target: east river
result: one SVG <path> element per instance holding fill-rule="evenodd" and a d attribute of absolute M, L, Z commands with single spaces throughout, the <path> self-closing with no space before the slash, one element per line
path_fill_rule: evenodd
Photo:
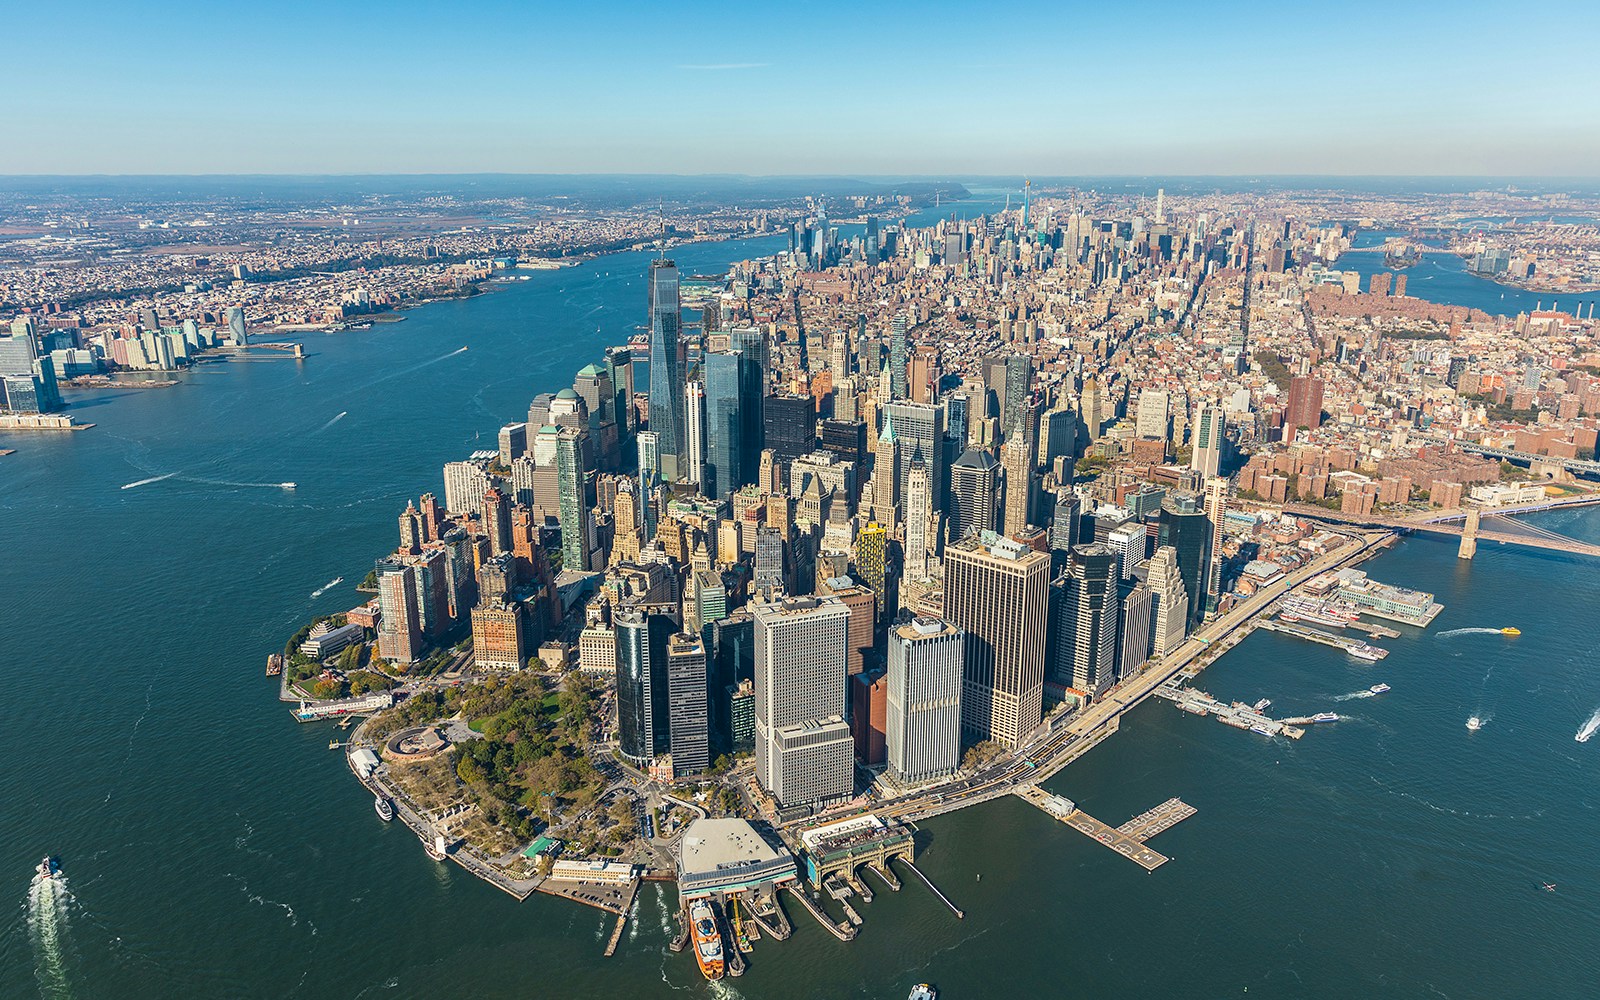
<path fill-rule="evenodd" d="M 894 998 L 929 980 L 946 1000 L 986 997 L 1482 997 L 1594 995 L 1600 888 L 1600 745 L 1572 739 L 1600 702 L 1593 610 L 1600 601 L 1600 563 L 1556 553 L 1486 546 L 1469 566 L 1443 541 L 1411 539 L 1365 566 L 1379 580 L 1436 591 L 1447 609 L 1426 633 L 1408 629 L 1378 666 L 1274 634 L 1256 634 L 1203 675 L 1200 684 L 1223 699 L 1272 697 L 1277 716 L 1333 710 L 1348 718 L 1290 745 L 1150 703 L 1125 718 L 1122 731 L 1048 785 L 1113 825 L 1176 794 L 1200 811 L 1151 843 L 1174 860 L 1151 874 L 1017 800 L 1003 800 L 923 824 L 919 863 L 968 915 L 959 922 L 921 886 L 878 892 L 856 942 L 841 944 L 792 906 L 793 939 L 759 942 L 746 977 L 711 987 L 686 955 L 666 951 L 673 890 L 650 884 L 615 958 L 600 957 L 608 924 L 601 912 L 542 896 L 520 904 L 454 866 L 432 863 L 404 826 L 382 823 L 328 741 L 336 729 L 295 724 L 262 673 L 263 658 L 311 614 L 351 607 L 356 583 L 395 539 L 395 515 L 409 496 L 440 488 L 439 465 L 492 442 L 494 429 L 632 332 L 644 315 L 646 254 L 632 252 L 533 277 L 470 301 L 432 304 L 389 326 L 306 338 L 309 356 L 205 364 L 172 389 L 74 394 L 76 415 L 99 426 L 67 436 L 0 436 L 0 552 L 0 686 L 6 706 L 0 775 L 0 995 L 95 998 L 613 997 Z M 711 272 L 783 244 L 770 238 L 678 249 L 685 272 Z M 70 895 L 29 898 L 31 868 L 45 852 L 62 857 Z M 1546 527 L 1600 541 L 1597 515 L 1572 511 L 1541 517 Z M 1522 637 L 1447 631 L 1517 625 Z M 1394 689 L 1381 697 L 1350 697 L 1382 679 Z"/>

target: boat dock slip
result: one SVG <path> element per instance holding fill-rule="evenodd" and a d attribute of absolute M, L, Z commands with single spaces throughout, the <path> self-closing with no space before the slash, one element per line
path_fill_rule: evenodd
<path fill-rule="evenodd" d="M 1341 649 L 1354 655 L 1373 660 L 1382 659 L 1388 655 L 1388 651 L 1371 645 L 1361 640 L 1335 635 L 1299 624 L 1265 619 L 1258 622 L 1258 627 L 1265 630 L 1287 634 L 1295 637 Z"/>
<path fill-rule="evenodd" d="M 810 896 L 807 891 L 792 883 L 786 887 L 795 898 L 799 900 L 803 907 L 809 912 L 826 928 L 842 941 L 852 940 L 856 935 L 856 928 L 848 923 L 836 924 L 831 919 Z"/>
<path fill-rule="evenodd" d="M 1016 788 L 1015 794 L 1071 827 L 1114 850 L 1150 871 L 1167 862 L 1168 858 L 1148 847 L 1143 841 L 1167 830 L 1196 813 L 1195 809 L 1177 798 L 1170 799 L 1115 829 L 1078 809 L 1071 801 L 1045 792 L 1036 786 L 1029 785 Z"/>
<path fill-rule="evenodd" d="M 1306 732 L 1295 723 L 1299 720 L 1274 720 L 1253 707 L 1240 702 L 1229 704 L 1223 703 L 1203 691 L 1167 683 L 1156 689 L 1154 693 L 1158 696 L 1174 702 L 1180 710 L 1199 716 L 1213 715 L 1218 721 L 1236 728 L 1249 730 L 1268 736 L 1282 736 L 1299 740 Z"/>

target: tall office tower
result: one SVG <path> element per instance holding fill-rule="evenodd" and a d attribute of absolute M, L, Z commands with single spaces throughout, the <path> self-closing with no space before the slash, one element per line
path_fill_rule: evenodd
<path fill-rule="evenodd" d="M 1160 223 L 1165 221 L 1164 210 L 1164 188 L 1158 188 L 1157 200 L 1155 214 L 1155 222 Z"/>
<path fill-rule="evenodd" d="M 838 387 L 851 373 L 851 343 L 849 330 L 845 329 L 837 331 L 833 335 L 830 350 L 830 369 L 833 373 L 835 386 Z"/>
<path fill-rule="evenodd" d="M 1169 411 L 1170 403 L 1170 394 L 1165 390 L 1146 388 L 1141 392 L 1137 409 L 1135 431 L 1137 437 L 1167 440 L 1170 435 Z"/>
<path fill-rule="evenodd" d="M 1164 506 L 1159 516 L 1158 546 L 1170 546 L 1174 549 L 1185 594 L 1189 597 L 1188 620 L 1191 627 L 1203 621 L 1207 612 L 1206 599 L 1211 560 L 1212 527 L 1204 512 L 1180 513 Z"/>
<path fill-rule="evenodd" d="M 511 551 L 510 505 L 506 497 L 492 485 L 484 494 L 484 503 L 483 529 L 488 540 L 491 553 L 497 555 L 507 553 Z"/>
<path fill-rule="evenodd" d="M 1002 404 L 1002 430 L 1005 437 L 1023 436 L 1026 404 L 1030 394 L 1033 371 L 1032 358 L 1022 354 L 1014 354 L 1006 358 L 1004 365 L 1004 392 Z"/>
<path fill-rule="evenodd" d="M 710 765 L 707 660 L 704 644 L 696 636 L 680 633 L 669 638 L 667 649 L 667 679 L 669 703 L 669 744 L 675 776 L 702 772 Z"/>
<path fill-rule="evenodd" d="M 745 381 L 743 369 L 748 363 L 742 352 L 710 353 L 703 360 L 705 382 L 706 444 L 702 478 L 702 492 L 712 499 L 725 499 L 753 479 L 756 469 L 743 469 L 743 435 L 747 426 L 743 395 Z"/>
<path fill-rule="evenodd" d="M 955 441 L 957 452 L 963 452 L 968 448 L 969 434 L 969 423 L 971 416 L 971 400 L 965 392 L 957 391 L 944 396 L 945 424 L 947 435 Z"/>
<path fill-rule="evenodd" d="M 887 521 L 892 521 L 900 499 L 897 472 L 899 464 L 899 445 L 898 436 L 894 428 L 892 413 L 885 413 L 883 428 L 875 443 L 871 482 L 872 486 L 872 508 L 876 515 Z"/>
<path fill-rule="evenodd" d="M 1079 543 L 1082 524 L 1081 504 L 1075 492 L 1068 486 L 1062 486 L 1056 491 L 1049 536 L 1052 563 L 1051 574 L 1058 575 L 1066 568 L 1071 548 Z"/>
<path fill-rule="evenodd" d="M 528 442 L 528 429 L 526 423 L 513 423 L 502 426 L 498 434 L 499 464 L 509 470 L 517 458 L 521 457 L 527 452 Z"/>
<path fill-rule="evenodd" d="M 1105 543 L 1117 557 L 1116 575 L 1118 580 L 1128 580 L 1134 577 L 1134 567 L 1144 560 L 1147 546 L 1148 534 L 1143 523 L 1136 520 L 1121 525 L 1109 532 Z"/>
<path fill-rule="evenodd" d="M 556 455 L 558 504 L 558 519 L 561 529 L 563 568 L 576 572 L 587 572 L 591 569 L 590 554 L 591 513 L 582 455 L 586 431 L 561 426 L 558 431 Z"/>
<path fill-rule="evenodd" d="M 1152 620 L 1151 643 L 1153 655 L 1163 656 L 1180 646 L 1188 634 L 1189 620 L 1189 602 L 1176 550 L 1168 544 L 1158 548 L 1151 560 L 1147 580 L 1152 596 Z"/>
<path fill-rule="evenodd" d="M 1285 419 L 1285 427 L 1290 430 L 1301 428 L 1315 429 L 1320 427 L 1324 390 L 1323 379 L 1303 375 L 1294 377 L 1290 384 Z"/>
<path fill-rule="evenodd" d="M 230 338 L 236 346 L 244 346 L 248 344 L 248 333 L 245 315 L 243 308 L 239 306 L 229 306 L 225 311 L 225 317 L 229 331 Z"/>
<path fill-rule="evenodd" d="M 659 437 L 661 477 L 670 484 L 683 478 L 687 442 L 683 410 L 685 367 L 684 348 L 680 335 L 681 321 L 678 272 L 673 261 L 664 258 L 651 261 L 648 283 L 650 322 L 649 347 L 650 427 Z"/>
<path fill-rule="evenodd" d="M 855 542 L 854 561 L 858 576 L 874 592 L 876 613 L 881 614 L 889 607 L 887 591 L 887 551 L 888 529 L 874 521 L 858 531 Z"/>
<path fill-rule="evenodd" d="M 777 393 L 768 396 L 764 402 L 765 432 L 765 446 L 773 451 L 779 460 L 787 462 L 813 451 L 816 445 L 815 401 L 808 395 Z"/>
<path fill-rule="evenodd" d="M 385 560 L 377 563 L 380 614 L 377 655 L 382 659 L 399 663 L 410 663 L 419 658 L 422 645 L 415 586 L 415 572 L 411 566 Z"/>
<path fill-rule="evenodd" d="M 945 231 L 942 251 L 944 264 L 950 268 L 959 268 L 964 261 L 966 245 L 965 234 L 955 227 Z"/>
<path fill-rule="evenodd" d="M 757 528 L 755 542 L 752 583 L 757 592 L 774 588 L 787 590 L 784 554 L 786 545 L 784 534 L 775 528 Z"/>
<path fill-rule="evenodd" d="M 1207 615 L 1214 611 L 1221 596 L 1223 531 L 1228 501 L 1229 481 L 1221 476 L 1206 481 L 1205 488 L 1204 512 L 1211 525 L 1210 554 L 1210 564 L 1207 577 L 1206 608 Z"/>
<path fill-rule="evenodd" d="M 784 806 L 808 805 L 848 796 L 853 789 L 853 743 L 848 725 L 844 720 L 847 651 L 848 611 L 840 601 L 827 599 L 804 598 L 754 605 L 756 774 L 759 784 Z"/>
<path fill-rule="evenodd" d="M 902 312 L 895 315 L 891 325 L 891 335 L 889 353 L 890 401 L 901 401 L 908 399 L 908 382 L 907 367 L 909 359 L 909 350 L 906 315 Z"/>
<path fill-rule="evenodd" d="M 967 633 L 961 701 L 962 725 L 973 741 L 992 739 L 1016 748 L 1042 719 L 1042 693 L 1048 610 L 1047 587 L 1050 557 L 1009 539 L 997 539 L 986 545 L 982 536 L 970 536 L 948 547 L 945 555 L 944 619 Z"/>
<path fill-rule="evenodd" d="M 613 413 L 618 426 L 619 446 L 625 445 L 636 428 L 636 420 L 632 400 L 634 388 L 633 377 L 632 350 L 626 346 L 606 348 L 604 364 L 615 394 Z"/>
<path fill-rule="evenodd" d="M 879 230 L 879 221 L 876 216 L 868 216 L 866 220 L 866 229 L 864 241 L 865 251 L 868 261 L 874 262 L 879 259 L 881 246 Z"/>
<path fill-rule="evenodd" d="M 911 401 L 921 403 L 930 403 L 934 401 L 936 386 L 940 378 L 937 351 L 930 345 L 923 345 L 910 354 L 908 377 L 908 393 Z"/>
<path fill-rule="evenodd" d="M 668 641 L 676 630 L 671 617 L 648 613 L 636 608 L 624 607 L 615 612 L 613 621 L 616 655 L 616 681 L 619 749 L 624 756 L 639 767 L 648 767 L 653 758 L 670 751 L 670 706 L 668 668 Z"/>
<path fill-rule="evenodd" d="M 587 426 L 600 470 L 615 471 L 620 464 L 618 421 L 615 411 L 616 395 L 608 370 L 600 365 L 590 364 L 579 370 L 574 379 L 573 390 L 582 401 L 587 412 Z"/>
<path fill-rule="evenodd" d="M 1118 645 L 1118 679 L 1126 679 L 1135 675 L 1141 670 L 1150 655 L 1153 597 L 1151 590 L 1145 583 L 1139 582 L 1130 587 L 1121 587 L 1121 627 Z"/>
<path fill-rule="evenodd" d="M 1119 603 L 1115 555 L 1106 545 L 1079 545 L 1072 550 L 1067 572 L 1052 585 L 1051 602 L 1052 650 L 1051 681 L 1095 698 L 1115 682 Z"/>
<path fill-rule="evenodd" d="M 1034 467 L 1031 452 L 1025 440 L 1019 435 L 1008 439 L 1001 449 L 1002 465 L 1005 477 L 1003 532 L 1008 535 L 1018 535 L 1024 532 L 1028 524 L 1033 490 Z"/>
<path fill-rule="evenodd" d="M 1085 380 L 1081 391 L 1079 410 L 1081 419 L 1084 424 L 1087 442 L 1091 444 L 1099 438 L 1102 426 L 1103 398 L 1097 379 L 1092 375 Z"/>
<path fill-rule="evenodd" d="M 896 780 L 907 785 L 950 776 L 959 765 L 961 741 L 961 696 L 966 636 L 959 628 L 935 618 L 918 617 L 890 631 L 887 653 L 887 707 L 885 724 L 888 768 Z"/>
<path fill-rule="evenodd" d="M 927 464 L 918 462 L 912 464 L 909 474 L 904 516 L 904 552 L 903 561 L 905 574 L 908 579 L 920 581 L 928 576 L 929 540 L 928 526 L 931 518 L 930 495 L 930 485 Z"/>
<path fill-rule="evenodd" d="M 909 472 L 912 463 L 919 461 L 927 463 L 931 485 L 930 501 L 933 510 L 944 510 L 942 486 L 947 480 L 943 450 L 944 446 L 943 408 L 934 405 L 911 403 L 891 403 L 886 408 L 886 428 L 891 417 L 896 441 L 896 489 L 898 498 L 903 498 L 907 491 Z"/>
<path fill-rule="evenodd" d="M 640 543 L 647 543 L 655 537 L 657 525 L 656 487 L 660 482 L 659 449 L 659 437 L 654 431 L 642 431 L 636 435 L 640 513 Z"/>
<path fill-rule="evenodd" d="M 489 478 L 481 463 L 470 461 L 445 463 L 443 470 L 446 508 L 451 514 L 481 516 L 483 512 L 483 497 L 490 484 Z"/>
<path fill-rule="evenodd" d="M 705 381 L 692 379 L 684 386 L 685 452 L 686 463 L 683 469 L 682 481 L 704 487 L 708 447 L 707 442 L 707 422 L 709 416 Z"/>
<path fill-rule="evenodd" d="M 1220 474 L 1224 425 L 1224 411 L 1219 405 L 1204 401 L 1198 406 L 1192 440 L 1192 451 L 1190 467 L 1205 477 L 1213 477 Z"/>
<path fill-rule="evenodd" d="M 849 613 L 847 637 L 848 654 L 847 673 L 852 677 L 865 671 L 867 657 L 872 653 L 875 633 L 877 595 L 868 587 L 857 583 L 842 570 L 836 575 L 828 575 L 821 577 L 817 590 L 818 596 L 835 598 L 844 605 Z"/>
<path fill-rule="evenodd" d="M 1066 393 L 1057 396 L 1056 404 L 1042 416 L 1040 440 L 1038 450 L 1037 463 L 1040 467 L 1053 468 L 1058 459 L 1065 459 L 1069 468 L 1075 458 L 1077 427 L 1080 416 L 1069 407 Z"/>
<path fill-rule="evenodd" d="M 959 540 L 974 532 L 993 531 L 996 523 L 999 465 L 989 452 L 970 449 L 952 464 L 950 472 L 950 539 Z"/>

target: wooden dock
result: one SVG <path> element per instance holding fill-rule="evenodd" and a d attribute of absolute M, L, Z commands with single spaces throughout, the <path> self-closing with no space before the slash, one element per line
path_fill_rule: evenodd
<path fill-rule="evenodd" d="M 1175 797 L 1114 828 L 1085 813 L 1069 800 L 1048 794 L 1035 786 L 1022 786 L 1015 794 L 1058 820 L 1135 862 L 1148 871 L 1153 871 L 1171 859 L 1145 845 L 1145 841 L 1195 814 L 1197 810 Z"/>

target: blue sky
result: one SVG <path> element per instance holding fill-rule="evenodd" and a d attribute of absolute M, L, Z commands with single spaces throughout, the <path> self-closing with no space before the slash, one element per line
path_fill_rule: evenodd
<path fill-rule="evenodd" d="M 1159 2 L 1014 4 L 990 9 L 974 3 L 421 3 L 405 2 L 140 3 L 55 1 L 7 6 L 3 21 L 8 61 L 0 91 L 0 173 L 675 172 L 898 174 L 1417 174 L 1594 175 L 1600 172 L 1600 3 L 1256 3 Z"/>

